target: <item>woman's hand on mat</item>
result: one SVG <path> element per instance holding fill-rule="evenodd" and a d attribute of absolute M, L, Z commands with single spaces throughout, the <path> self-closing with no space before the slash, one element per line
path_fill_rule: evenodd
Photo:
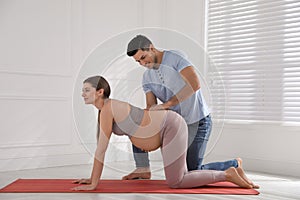
<path fill-rule="evenodd" d="M 91 184 L 91 179 L 78 179 L 74 181 L 71 183 L 80 184 Z"/>
<path fill-rule="evenodd" d="M 77 191 L 88 190 L 95 190 L 97 186 L 98 185 L 94 185 L 90 184 L 91 185 L 81 185 L 73 188 L 71 189 Z"/>

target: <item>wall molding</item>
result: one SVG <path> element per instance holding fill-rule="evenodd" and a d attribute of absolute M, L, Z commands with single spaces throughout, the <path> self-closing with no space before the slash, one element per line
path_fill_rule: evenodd
<path fill-rule="evenodd" d="M 58 142 L 54 143 L 40 143 L 42 142 L 33 144 L 32 143 L 28 144 L 29 143 L 23 143 L 15 144 L 17 143 L 12 144 L 8 144 L 2 145 L 0 143 L 0 149 L 7 149 L 24 148 L 33 148 L 44 147 L 59 146 L 70 145 L 71 143 L 71 141 L 67 142 L 63 142 L 59 143 Z"/>
<path fill-rule="evenodd" d="M 43 72 L 39 71 L 41 72 L 35 71 L 27 71 L 11 70 L 0 70 L 0 74 L 12 74 L 16 75 L 33 76 L 42 76 L 61 77 L 66 78 L 64 77 L 72 78 L 72 77 L 71 73 L 68 74 L 54 73 Z"/>
<path fill-rule="evenodd" d="M 0 94 L 0 100 L 32 100 L 49 101 L 69 101 L 70 99 L 70 97 L 64 96 L 40 96 L 24 95 L 16 95 L 4 94 Z"/>
<path fill-rule="evenodd" d="M 7 135 L 7 137 L 2 139 L 0 143 L 0 149 L 28 148 L 27 149 L 40 147 L 68 145 L 71 144 L 72 124 L 72 120 L 70 98 L 65 96 L 40 96 L 18 95 L 8 95 L 0 94 L 0 100 L 2 104 L 3 111 L 1 119 L 8 120 L 2 127 L 2 136 Z M 43 124 L 49 120 L 56 125 L 54 126 L 50 124 Z M 27 136 L 23 140 L 19 137 L 14 139 L 13 135 L 17 137 L 18 135 L 22 137 Z M 56 113 L 61 111 L 64 112 L 56 117 Z M 21 109 L 23 111 L 18 115 L 15 114 Z M 32 118 L 27 118 L 28 113 Z M 60 137 L 59 137 L 61 133 L 66 133 Z M 28 134 L 30 135 L 23 135 Z M 22 109 L 25 106 L 23 110 Z"/>
<path fill-rule="evenodd" d="M 22 170 L 31 169 L 44 168 L 61 166 L 76 165 L 86 164 L 90 163 L 91 158 L 89 154 L 87 153 L 78 153 L 74 154 L 64 154 L 56 155 L 38 156 L 25 158 L 3 159 L 1 159 L 0 170 L 0 172 L 11 171 Z"/>

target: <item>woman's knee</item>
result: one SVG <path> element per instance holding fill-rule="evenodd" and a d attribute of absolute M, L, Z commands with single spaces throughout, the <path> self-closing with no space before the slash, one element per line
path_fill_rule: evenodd
<path fill-rule="evenodd" d="M 179 178 L 174 179 L 176 178 L 168 178 L 166 179 L 167 185 L 171 188 L 175 188 L 173 189 L 177 188 L 181 188 L 180 187 L 182 181 L 182 177 L 181 179 Z"/>
<path fill-rule="evenodd" d="M 175 189 L 180 188 L 180 183 L 178 182 L 169 182 L 171 183 L 167 182 L 168 186 L 171 188 Z"/>

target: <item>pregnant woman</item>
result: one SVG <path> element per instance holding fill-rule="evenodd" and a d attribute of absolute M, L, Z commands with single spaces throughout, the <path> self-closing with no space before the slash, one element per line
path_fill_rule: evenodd
<path fill-rule="evenodd" d="M 72 189 L 77 190 L 94 190 L 97 186 L 103 170 L 105 154 L 112 133 L 119 135 L 127 135 L 134 145 L 146 151 L 152 151 L 161 148 L 165 175 L 167 184 L 172 188 L 188 188 L 197 187 L 212 183 L 223 181 L 228 181 L 234 183 L 239 186 L 245 188 L 258 188 L 258 186 L 253 184 L 246 176 L 241 166 L 236 168 L 232 167 L 225 171 L 205 170 L 201 170 L 187 171 L 186 158 L 188 131 L 187 126 L 183 118 L 178 114 L 172 111 L 162 110 L 158 111 L 144 110 L 134 106 L 128 103 L 113 99 L 109 99 L 110 91 L 110 87 L 107 81 L 102 76 L 93 76 L 85 80 L 83 84 L 82 95 L 86 104 L 93 104 L 99 111 L 98 121 L 99 125 L 98 132 L 98 141 L 94 159 L 93 170 L 89 179 L 78 179 L 75 183 L 83 184 Z"/>

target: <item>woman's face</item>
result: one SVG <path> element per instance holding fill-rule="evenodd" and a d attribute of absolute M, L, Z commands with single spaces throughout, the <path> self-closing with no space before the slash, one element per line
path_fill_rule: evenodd
<path fill-rule="evenodd" d="M 85 83 L 83 84 L 82 93 L 82 97 L 84 98 L 85 104 L 94 104 L 96 99 L 96 88 L 92 87 L 93 86 L 89 83 Z"/>

